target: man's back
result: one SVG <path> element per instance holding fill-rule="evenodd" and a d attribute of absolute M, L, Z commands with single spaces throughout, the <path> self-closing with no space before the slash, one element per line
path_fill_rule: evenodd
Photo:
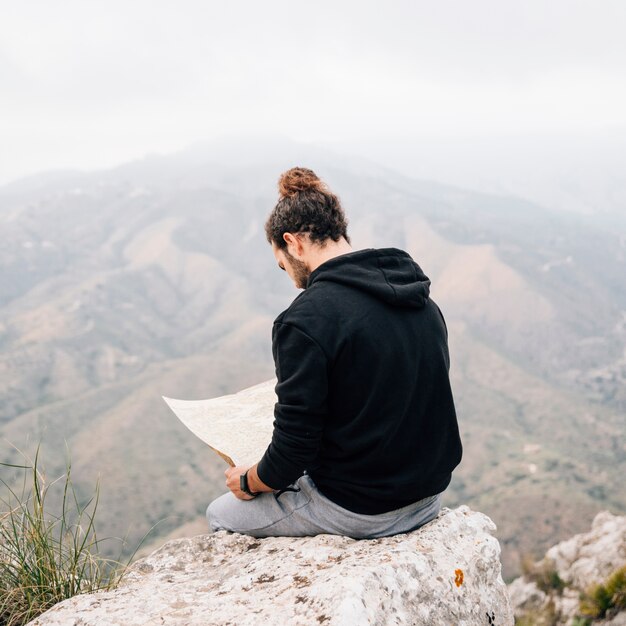
<path fill-rule="evenodd" d="M 441 492 L 449 485 L 451 471 L 460 462 L 461 446 L 448 374 L 449 364 L 446 326 L 438 306 L 429 297 L 429 281 L 416 263 L 404 252 L 393 248 L 380 250 L 369 249 L 339 256 L 321 265 L 309 277 L 307 288 L 274 322 L 273 345 L 278 380 L 274 438 L 258 472 L 274 482 L 279 475 L 294 480 L 304 467 L 325 496 L 345 508 L 358 513 L 377 514 L 396 509 Z"/>
<path fill-rule="evenodd" d="M 360 538 L 381 537 L 414 530 L 436 517 L 453 468 L 459 464 L 462 451 L 448 374 L 449 364 L 446 326 L 438 307 L 429 297 L 430 281 L 407 253 L 396 249 L 354 251 L 347 230 L 347 221 L 340 200 L 311 169 L 295 167 L 282 174 L 278 182 L 279 198 L 264 226 L 276 263 L 302 292 L 275 321 L 271 336 L 277 379 L 273 437 L 261 460 L 252 466 L 235 466 L 224 471 L 229 492 L 209 505 L 207 512 L 210 528 L 241 531 L 259 537 L 282 535 L 299 536 L 330 532 Z"/>

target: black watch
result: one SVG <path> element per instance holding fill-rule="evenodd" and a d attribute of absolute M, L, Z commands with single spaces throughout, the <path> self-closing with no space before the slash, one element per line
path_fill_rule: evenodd
<path fill-rule="evenodd" d="M 240 490 L 248 495 L 255 497 L 262 492 L 252 492 L 249 487 L 247 474 L 249 470 L 245 470 L 247 471 L 240 475 Z"/>

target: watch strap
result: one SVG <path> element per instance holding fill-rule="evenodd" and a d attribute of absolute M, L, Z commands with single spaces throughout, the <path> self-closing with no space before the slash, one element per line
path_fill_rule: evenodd
<path fill-rule="evenodd" d="M 242 474 L 240 476 L 240 490 L 248 495 L 255 497 L 262 492 L 252 492 L 249 487 L 248 481 L 248 477 L 247 475 L 249 470 L 247 470 Z"/>

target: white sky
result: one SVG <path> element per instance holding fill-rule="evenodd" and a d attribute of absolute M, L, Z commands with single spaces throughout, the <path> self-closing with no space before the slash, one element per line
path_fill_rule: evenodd
<path fill-rule="evenodd" d="M 626 8 L 625 0 L 458 0 L 373 2 L 364 0 L 215 2 L 208 0 L 110 0 L 8 1 L 0 1 L 0 182 L 43 169 L 70 167 L 86 169 L 113 165 L 154 151 L 167 152 L 216 135 L 277 132 L 294 138 L 349 147 L 364 146 L 363 153 L 374 154 L 377 142 L 410 141 L 417 137 L 495 136 L 531 132 L 603 132 L 626 129 Z"/>

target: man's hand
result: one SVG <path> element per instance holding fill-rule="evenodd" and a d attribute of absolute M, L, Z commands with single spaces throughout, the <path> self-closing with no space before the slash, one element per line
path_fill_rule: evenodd
<path fill-rule="evenodd" d="M 256 470 L 258 463 L 251 466 L 240 466 L 230 467 L 225 470 L 226 482 L 227 487 L 231 490 L 236 497 L 243 500 L 251 500 L 256 496 L 250 496 L 240 490 L 240 476 L 248 470 L 248 485 L 251 492 L 270 492 L 274 490 L 260 480 Z"/>
<path fill-rule="evenodd" d="M 255 498 L 243 492 L 240 488 L 240 476 L 246 472 L 251 466 L 236 466 L 234 467 L 230 467 L 225 470 L 226 482 L 227 487 L 231 490 L 236 497 L 243 500 L 250 500 Z"/>

